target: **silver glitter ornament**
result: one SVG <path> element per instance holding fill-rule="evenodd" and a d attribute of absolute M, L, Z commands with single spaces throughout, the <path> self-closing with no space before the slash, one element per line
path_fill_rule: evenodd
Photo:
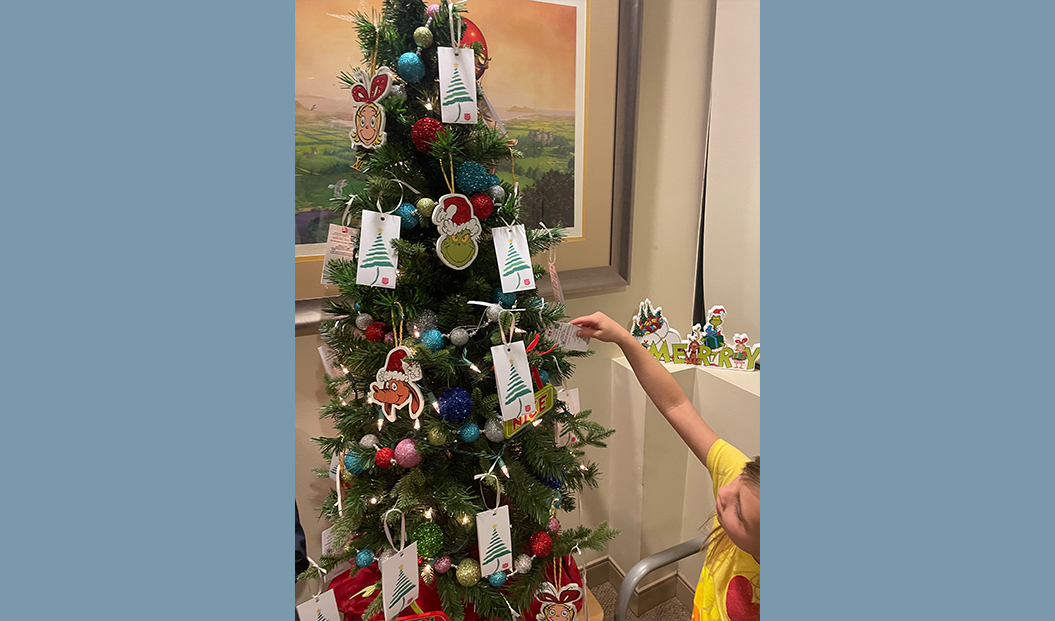
<path fill-rule="evenodd" d="M 394 84 L 389 88 L 388 96 L 396 99 L 401 102 L 406 102 L 406 94 L 405 87 L 401 84 Z"/>
<path fill-rule="evenodd" d="M 505 199 L 506 195 L 504 188 L 500 185 L 495 185 L 490 187 L 487 191 L 490 196 L 495 203 L 501 202 Z"/>
<path fill-rule="evenodd" d="M 371 434 L 367 434 L 362 437 L 359 443 L 362 446 L 370 448 L 375 448 L 379 442 L 379 440 L 376 435 Z"/>
<path fill-rule="evenodd" d="M 505 439 L 502 425 L 493 419 L 488 419 L 483 431 L 484 435 L 492 442 L 500 442 Z"/>
<path fill-rule="evenodd" d="M 498 321 L 503 311 L 502 305 L 498 304 L 492 304 L 485 308 L 485 316 L 488 321 Z"/>
<path fill-rule="evenodd" d="M 422 311 L 410 321 L 408 325 L 410 332 L 416 338 L 420 338 L 423 334 L 429 330 L 437 328 L 438 318 L 434 311 L 427 309 Z"/>
<path fill-rule="evenodd" d="M 532 566 L 532 559 L 528 555 L 522 554 L 517 556 L 514 563 L 516 571 L 519 573 L 526 573 L 530 571 Z"/>
<path fill-rule="evenodd" d="M 379 558 L 379 564 L 384 561 L 396 555 L 397 554 L 395 550 L 390 548 L 386 548 L 382 553 Z"/>
<path fill-rule="evenodd" d="M 450 342 L 456 346 L 463 346 L 468 342 L 469 338 L 468 331 L 463 328 L 459 327 L 452 330 L 449 336 Z"/>
<path fill-rule="evenodd" d="M 367 313 L 359 313 L 355 320 L 355 326 L 361 330 L 366 330 L 373 321 L 373 317 Z"/>

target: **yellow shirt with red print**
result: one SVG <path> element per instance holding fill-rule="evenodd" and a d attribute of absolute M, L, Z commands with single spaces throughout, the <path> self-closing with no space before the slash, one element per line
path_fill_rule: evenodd
<path fill-rule="evenodd" d="M 721 554 L 707 556 L 695 591 L 692 621 L 756 621 L 760 619 L 760 604 L 756 586 L 760 581 L 760 565 L 753 557 L 734 546 L 729 546 Z M 720 487 L 728 484 L 740 474 L 749 459 L 740 451 L 720 438 L 711 448 L 707 455 L 706 466 L 711 475 L 715 496 Z M 716 517 L 712 524 L 712 528 L 719 526 Z"/>

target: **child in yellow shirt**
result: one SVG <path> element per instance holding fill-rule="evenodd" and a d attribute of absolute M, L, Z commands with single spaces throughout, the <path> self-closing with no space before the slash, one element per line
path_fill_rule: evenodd
<path fill-rule="evenodd" d="M 760 619 L 759 587 L 760 581 L 760 462 L 758 456 L 752 460 L 719 437 L 700 416 L 668 371 L 621 326 L 600 312 L 571 320 L 572 324 L 580 327 L 579 336 L 617 344 L 623 352 L 648 396 L 692 451 L 708 469 L 712 479 L 716 510 L 705 546 L 707 557 L 695 592 L 692 621 L 728 620 L 733 621 L 751 621 Z"/>

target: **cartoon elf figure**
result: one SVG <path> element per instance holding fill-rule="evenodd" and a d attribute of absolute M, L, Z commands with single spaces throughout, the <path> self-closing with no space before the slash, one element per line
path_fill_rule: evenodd
<path fill-rule="evenodd" d="M 550 582 L 543 582 L 535 597 L 542 605 L 540 612 L 536 616 L 536 621 L 574 621 L 576 613 L 575 603 L 581 598 L 582 592 L 579 586 L 573 583 L 566 585 L 558 590 Z"/>
<path fill-rule="evenodd" d="M 747 347 L 748 336 L 746 333 L 742 334 L 738 333 L 734 335 L 735 350 L 732 356 L 733 364 L 734 368 L 741 369 L 745 369 L 748 356 Z"/>
<path fill-rule="evenodd" d="M 356 109 L 353 129 L 349 134 L 353 147 L 358 144 L 371 149 L 383 145 L 386 141 L 384 108 L 377 103 L 387 95 L 394 81 L 394 75 L 388 67 L 381 67 L 369 83 L 369 92 L 367 87 L 368 83 L 366 72 L 360 68 L 353 72 L 354 84 L 351 89 L 352 99 L 360 104 Z"/>

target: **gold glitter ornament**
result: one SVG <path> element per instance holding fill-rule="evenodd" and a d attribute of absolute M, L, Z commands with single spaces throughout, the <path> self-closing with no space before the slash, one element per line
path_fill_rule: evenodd
<path fill-rule="evenodd" d="M 415 206 L 420 215 L 424 216 L 426 219 L 430 219 L 437 203 L 430 198 L 425 197 L 418 200 Z"/>
<path fill-rule="evenodd" d="M 416 28 L 413 34 L 413 38 L 416 44 L 422 47 L 429 47 L 433 42 L 433 35 L 430 29 L 424 26 Z"/>
<path fill-rule="evenodd" d="M 481 578 L 481 572 L 479 563 L 474 559 L 466 558 L 459 563 L 456 570 L 456 577 L 461 586 L 470 587 L 478 583 Z"/>

